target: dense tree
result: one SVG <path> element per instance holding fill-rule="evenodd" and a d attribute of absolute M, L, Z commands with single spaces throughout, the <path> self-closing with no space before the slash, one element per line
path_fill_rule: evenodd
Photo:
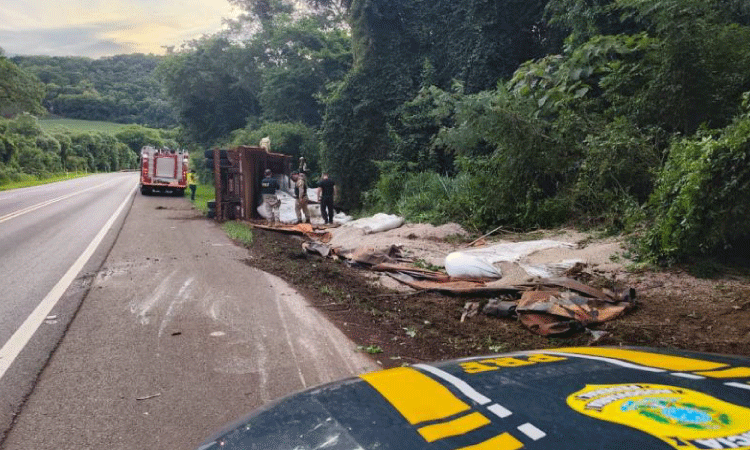
<path fill-rule="evenodd" d="M 41 101 L 44 95 L 44 88 L 41 82 L 33 75 L 28 73 L 20 68 L 10 60 L 0 54 L 0 116 L 10 116 L 24 112 L 31 113 L 39 113 L 43 111 Z"/>
<path fill-rule="evenodd" d="M 555 43 L 547 39 L 541 22 L 545 1 L 479 0 L 460 2 L 423 0 L 409 1 L 355 0 L 351 5 L 350 14 L 355 60 L 353 70 L 334 94 L 328 99 L 323 134 L 325 159 L 344 188 L 342 199 L 349 206 L 358 205 L 360 191 L 372 183 L 378 171 L 371 161 L 383 159 L 390 153 L 389 128 L 396 123 L 399 107 L 414 97 L 423 84 L 423 70 L 426 64 L 432 67 L 432 83 L 441 88 L 448 88 L 454 78 L 462 83 L 467 93 L 493 88 L 500 78 L 508 76 L 525 60 L 542 55 Z M 349 169 L 353 161 L 358 161 L 359 170 L 353 174 Z"/>

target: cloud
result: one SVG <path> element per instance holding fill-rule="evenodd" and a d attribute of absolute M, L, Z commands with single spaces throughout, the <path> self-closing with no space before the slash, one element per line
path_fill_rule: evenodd
<path fill-rule="evenodd" d="M 84 27 L 73 27 L 46 29 L 0 30 L 0 45 L 8 55 L 84 56 L 97 57 L 116 54 L 137 52 L 136 47 L 131 44 L 116 41 L 105 37 L 106 27 L 88 26 Z"/>
<path fill-rule="evenodd" d="M 53 5 L 43 0 L 2 0 L 4 4 L 0 8 L 0 45 L 8 55 L 24 55 L 79 56 L 98 57 L 126 53 L 164 53 L 164 45 L 178 45 L 182 42 L 219 31 L 223 27 L 222 18 L 235 14 L 227 0 L 70 0 Z"/>

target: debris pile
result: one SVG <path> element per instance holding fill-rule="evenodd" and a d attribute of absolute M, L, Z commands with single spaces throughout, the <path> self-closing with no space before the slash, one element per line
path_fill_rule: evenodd
<path fill-rule="evenodd" d="M 414 258 L 414 248 L 425 242 L 424 237 L 412 233 L 399 235 L 411 245 L 392 242 L 382 246 L 369 245 L 364 241 L 367 234 L 395 235 L 400 228 L 408 228 L 412 224 L 403 225 L 403 219 L 397 216 L 379 214 L 372 217 L 347 222 L 339 227 L 321 230 L 307 224 L 272 228 L 277 231 L 295 232 L 310 238 L 301 245 L 306 252 L 328 258 L 341 259 L 349 264 L 382 274 L 413 290 L 436 292 L 451 296 L 468 296 L 481 299 L 467 302 L 460 320 L 464 321 L 481 312 L 491 316 L 516 318 L 533 333 L 546 336 L 566 334 L 614 319 L 635 307 L 635 293 L 632 289 L 617 293 L 592 287 L 571 278 L 589 274 L 585 271 L 587 260 L 573 257 L 578 248 L 575 244 L 559 240 L 544 239 L 521 242 L 507 242 L 476 248 L 456 249 L 456 245 L 441 242 L 442 251 L 430 260 L 443 262 L 444 269 L 422 258 Z M 534 256 L 546 251 L 553 251 L 556 257 L 547 259 Z M 344 236 L 350 244 L 365 244 L 344 246 L 338 245 Z"/>

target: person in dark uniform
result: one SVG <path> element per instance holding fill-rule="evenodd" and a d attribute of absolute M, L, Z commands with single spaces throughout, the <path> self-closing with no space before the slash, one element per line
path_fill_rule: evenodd
<path fill-rule="evenodd" d="M 261 191 L 264 203 L 269 214 L 268 225 L 273 226 L 276 222 L 280 222 L 280 202 L 275 192 L 279 189 L 279 182 L 273 177 L 270 169 L 266 169 L 264 173 L 264 177 L 261 182 Z"/>
<path fill-rule="evenodd" d="M 321 214 L 324 220 L 325 224 L 333 224 L 334 208 L 334 199 L 337 193 L 337 189 L 334 181 L 330 179 L 327 172 L 323 172 L 321 179 L 318 185 L 317 193 L 321 206 Z"/>

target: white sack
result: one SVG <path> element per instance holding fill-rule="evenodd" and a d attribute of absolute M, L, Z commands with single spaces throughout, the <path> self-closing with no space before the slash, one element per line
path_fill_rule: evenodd
<path fill-rule="evenodd" d="M 398 216 L 381 213 L 374 214 L 374 216 L 363 218 L 345 223 L 344 226 L 362 229 L 364 234 L 369 234 L 386 231 L 392 229 L 400 227 L 404 223 L 404 219 Z"/>
<path fill-rule="evenodd" d="M 484 259 L 480 257 L 463 252 L 453 252 L 446 256 L 445 261 L 445 268 L 447 273 L 452 277 L 466 277 L 489 278 L 501 278 L 502 275 L 499 269 L 495 267 Z"/>

